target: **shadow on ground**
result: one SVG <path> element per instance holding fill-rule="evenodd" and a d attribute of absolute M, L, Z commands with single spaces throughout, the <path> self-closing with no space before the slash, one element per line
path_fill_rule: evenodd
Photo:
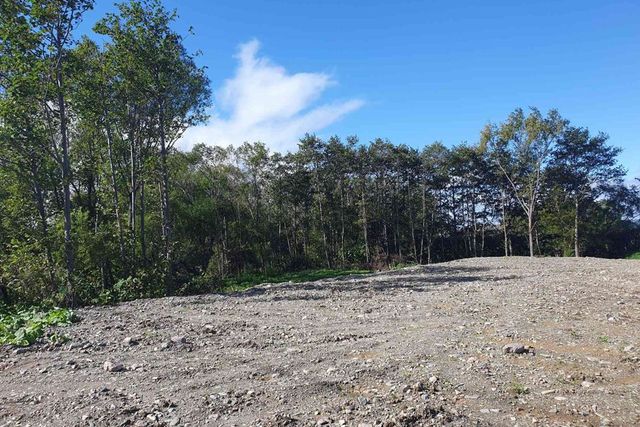
<path fill-rule="evenodd" d="M 242 298 L 272 295 L 271 301 L 286 300 L 320 300 L 332 298 L 342 293 L 359 292 L 365 294 L 369 294 L 373 292 L 395 293 L 409 290 L 415 292 L 429 292 L 439 288 L 455 286 L 475 282 L 485 282 L 491 285 L 496 285 L 504 281 L 515 280 L 520 277 L 513 275 L 497 276 L 485 273 L 493 270 L 488 267 L 461 267 L 439 266 L 432 265 L 367 275 L 349 276 L 304 283 L 281 283 L 268 286 L 260 285 L 241 292 L 226 295 L 230 297 Z"/>

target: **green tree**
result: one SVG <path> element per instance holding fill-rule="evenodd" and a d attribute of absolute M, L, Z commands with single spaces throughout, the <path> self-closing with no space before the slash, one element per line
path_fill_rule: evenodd
<path fill-rule="evenodd" d="M 556 110 L 550 110 L 545 118 L 538 109 L 532 108 L 530 114 L 526 116 L 522 109 L 516 109 L 505 122 L 499 125 L 488 124 L 481 133 L 481 144 L 483 148 L 488 148 L 494 161 L 510 185 L 515 197 L 527 218 L 528 239 L 530 256 L 534 257 L 534 239 L 535 215 L 545 176 L 545 171 L 555 144 L 560 138 L 567 123 Z"/>
<path fill-rule="evenodd" d="M 591 137 L 588 129 L 584 128 L 568 127 L 558 141 L 553 153 L 553 158 L 551 164 L 554 173 L 553 182 L 560 186 L 572 201 L 574 210 L 573 232 L 574 248 L 574 257 L 580 257 L 580 245 L 581 204 L 586 199 L 594 201 L 604 193 L 622 185 L 626 171 L 617 163 L 617 157 L 620 153 L 621 149 L 607 145 L 608 137 L 604 132 Z"/>
<path fill-rule="evenodd" d="M 170 210 L 170 179 L 167 163 L 168 155 L 174 144 L 189 127 L 202 122 L 207 118 L 205 111 L 210 101 L 209 81 L 203 70 L 195 64 L 194 58 L 184 47 L 182 37 L 170 27 L 177 17 L 176 11 L 168 12 L 159 0 L 135 1 L 119 4 L 119 14 L 109 14 L 95 27 L 99 33 L 109 36 L 116 61 L 121 63 L 121 68 L 131 72 L 125 77 L 131 79 L 130 85 L 144 105 L 151 139 L 157 144 L 159 158 L 158 164 L 164 259 L 167 270 L 165 278 L 168 293 L 174 292 L 173 274 L 174 270 L 172 231 L 172 220 Z"/>

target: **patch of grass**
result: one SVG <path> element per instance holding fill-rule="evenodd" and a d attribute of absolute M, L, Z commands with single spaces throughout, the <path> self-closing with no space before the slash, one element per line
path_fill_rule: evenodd
<path fill-rule="evenodd" d="M 31 345 L 44 334 L 46 328 L 50 326 L 64 325 L 69 324 L 76 320 L 74 313 L 70 310 L 63 308 L 43 309 L 31 307 L 32 308 L 14 309 L 3 309 L 0 313 L 0 345 L 9 344 L 22 347 Z M 53 338 L 54 342 L 64 342 L 68 337 L 55 333 Z"/>
<path fill-rule="evenodd" d="M 410 267 L 418 266 L 420 264 L 416 263 L 398 262 L 400 263 L 395 263 L 390 265 L 389 268 L 390 271 L 395 271 Z"/>
<path fill-rule="evenodd" d="M 637 252 L 628 256 L 627 259 L 638 260 L 640 260 L 640 251 L 638 252 Z"/>
<path fill-rule="evenodd" d="M 306 270 L 295 272 L 288 272 L 277 274 L 262 274 L 256 273 L 250 274 L 246 274 L 236 277 L 225 279 L 223 282 L 223 292 L 234 292 L 244 290 L 263 283 L 277 283 L 290 282 L 297 283 L 314 281 L 350 275 L 359 275 L 371 273 L 369 270 L 355 269 L 318 269 L 314 270 Z"/>
<path fill-rule="evenodd" d="M 610 342 L 610 338 L 608 336 L 604 335 L 598 337 L 599 342 L 603 343 L 604 344 L 608 344 Z"/>
<path fill-rule="evenodd" d="M 518 382 L 513 382 L 511 385 L 511 390 L 516 396 L 524 395 L 528 394 L 531 390 L 523 384 Z"/>

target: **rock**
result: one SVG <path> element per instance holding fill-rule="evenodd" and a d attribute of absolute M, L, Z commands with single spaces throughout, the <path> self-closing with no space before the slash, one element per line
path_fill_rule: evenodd
<path fill-rule="evenodd" d="M 22 347 L 15 349 L 13 352 L 13 354 L 17 355 L 22 354 L 27 352 L 27 349 L 23 347 Z"/>
<path fill-rule="evenodd" d="M 325 417 L 322 417 L 318 419 L 316 423 L 317 426 L 322 426 L 331 424 L 331 420 L 329 418 Z"/>
<path fill-rule="evenodd" d="M 503 353 L 506 354 L 511 354 L 509 353 L 516 354 L 535 354 L 535 351 L 533 347 L 518 343 L 510 343 L 512 344 L 508 344 L 503 347 Z"/>
<path fill-rule="evenodd" d="M 110 361 L 105 361 L 103 365 L 103 369 L 108 372 L 121 372 L 125 370 L 125 368 L 123 364 L 118 362 Z"/>
<path fill-rule="evenodd" d="M 181 335 L 171 336 L 171 342 L 177 344 L 181 344 L 186 343 L 186 337 Z"/>
<path fill-rule="evenodd" d="M 368 398 L 367 398 L 363 396 L 358 396 L 357 399 L 358 403 L 362 406 L 368 405 L 370 403 Z"/>
<path fill-rule="evenodd" d="M 80 342 L 73 342 L 68 346 L 68 350 L 73 350 L 82 348 L 84 344 Z"/>
<path fill-rule="evenodd" d="M 203 332 L 211 334 L 215 334 L 217 332 L 215 326 L 210 324 L 205 324 L 203 327 Z"/>
<path fill-rule="evenodd" d="M 139 344 L 139 343 L 135 338 L 128 336 L 130 337 L 126 337 L 123 341 L 124 344 L 128 346 L 134 346 Z"/>

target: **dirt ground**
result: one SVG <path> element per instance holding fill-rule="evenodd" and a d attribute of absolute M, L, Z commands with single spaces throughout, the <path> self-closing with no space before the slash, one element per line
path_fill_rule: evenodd
<path fill-rule="evenodd" d="M 26 351 L 0 348 L 0 426 L 201 426 L 277 426 L 314 425 L 377 426 L 466 425 L 547 426 L 589 425 L 640 426 L 640 260 L 488 258 L 464 260 L 371 275 L 296 284 L 263 285 L 239 294 L 143 300 L 114 306 L 79 309 L 80 323 L 59 329 L 72 339 L 60 346 L 36 345 Z M 511 348 L 524 354 L 505 353 L 505 345 Z"/>

